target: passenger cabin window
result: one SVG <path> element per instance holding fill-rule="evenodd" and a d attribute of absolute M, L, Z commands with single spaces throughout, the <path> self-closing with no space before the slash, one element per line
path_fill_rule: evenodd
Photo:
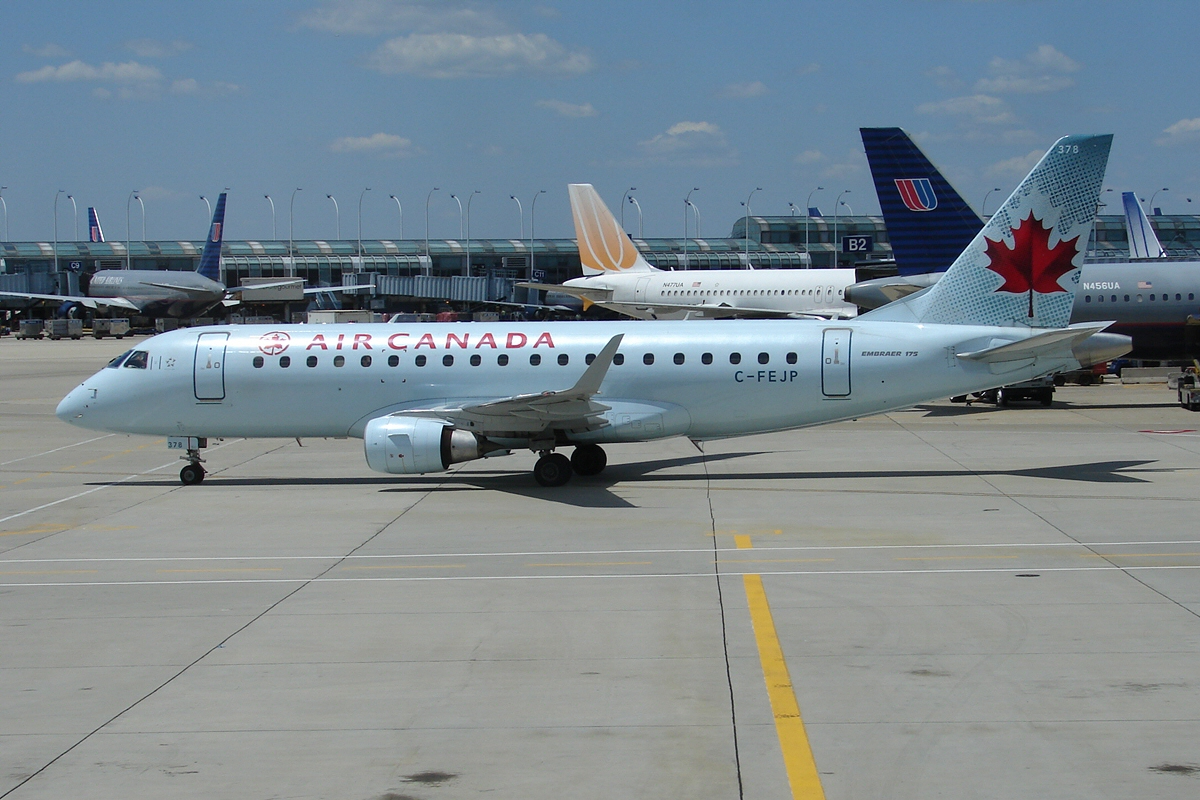
<path fill-rule="evenodd" d="M 107 368 L 118 368 L 132 351 L 127 351 L 114 358 L 107 364 Z"/>
<path fill-rule="evenodd" d="M 146 369 L 148 365 L 149 355 L 148 351 L 133 351 L 123 365 L 125 368 Z"/>
<path fill-rule="evenodd" d="M 369 355 L 363 355 L 360 360 L 361 367 L 370 367 L 372 363 L 372 357 Z"/>
<path fill-rule="evenodd" d="M 442 362 L 444 366 L 449 367 L 453 365 L 454 361 L 453 355 L 448 354 L 443 357 Z"/>
<path fill-rule="evenodd" d="M 279 363 L 280 368 L 286 368 L 290 367 L 291 360 L 290 356 L 280 356 Z"/>
<path fill-rule="evenodd" d="M 767 352 L 760 352 L 758 355 L 758 363 L 765 365 L 769 363 L 770 357 Z"/>
<path fill-rule="evenodd" d="M 540 365 L 541 361 L 541 354 L 531 354 L 529 361 L 530 365 L 535 366 Z"/>
<path fill-rule="evenodd" d="M 646 353 L 643 357 L 643 363 L 648 366 L 654 364 L 654 355 L 651 353 Z"/>
<path fill-rule="evenodd" d="M 786 363 L 793 365 L 797 363 L 798 358 L 797 353 L 793 352 L 786 353 Z"/>
<path fill-rule="evenodd" d="M 701 362 L 706 365 L 710 365 L 713 361 L 713 357 L 711 353 L 706 352 L 702 354 L 701 358 Z"/>
<path fill-rule="evenodd" d="M 560 353 L 557 358 L 557 361 L 560 366 L 566 366 L 569 362 L 569 355 L 565 353 Z"/>
<path fill-rule="evenodd" d="M 676 365 L 683 365 L 685 362 L 685 355 L 682 353 L 674 353 L 673 360 Z"/>
<path fill-rule="evenodd" d="M 344 366 L 345 362 L 345 358 L 341 355 L 337 355 L 334 359 L 333 363 L 336 368 L 340 368 Z"/>
<path fill-rule="evenodd" d="M 415 366 L 420 367 L 424 367 L 427 362 L 427 358 L 424 354 L 416 356 L 414 360 Z"/>
<path fill-rule="evenodd" d="M 730 364 L 735 365 L 740 364 L 741 358 L 740 353 L 734 352 L 730 354 L 729 359 Z"/>
<path fill-rule="evenodd" d="M 593 353 L 588 353 L 585 357 L 585 364 L 590 365 L 593 363 L 597 355 Z"/>
<path fill-rule="evenodd" d="M 254 368 L 262 368 L 265 363 L 263 356 L 254 356 L 252 363 Z"/>
<path fill-rule="evenodd" d="M 388 367 L 397 367 L 399 364 L 399 357 L 396 355 L 391 355 L 388 359 Z"/>
<path fill-rule="evenodd" d="M 481 362 L 481 356 L 478 354 L 473 354 L 470 358 L 470 365 L 475 367 L 480 366 Z"/>
<path fill-rule="evenodd" d="M 307 357 L 306 363 L 309 368 L 315 368 L 318 364 L 318 357 L 315 355 L 311 355 Z"/>
<path fill-rule="evenodd" d="M 613 358 L 613 364 L 618 366 L 623 365 L 625 359 L 624 354 L 620 353 L 616 353 Z"/>
<path fill-rule="evenodd" d="M 497 357 L 497 364 L 500 366 L 507 366 L 509 362 L 509 356 L 506 354 L 499 354 Z"/>

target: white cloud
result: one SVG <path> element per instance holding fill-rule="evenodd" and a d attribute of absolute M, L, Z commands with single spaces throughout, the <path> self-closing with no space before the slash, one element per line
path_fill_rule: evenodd
<path fill-rule="evenodd" d="M 760 81 L 755 81 L 744 83 L 731 83 L 722 88 L 718 95 L 719 97 L 731 99 L 743 99 L 757 97 L 767 94 L 769 91 L 765 84 Z"/>
<path fill-rule="evenodd" d="M 811 164 L 820 162 L 826 159 L 824 155 L 820 150 L 807 150 L 795 156 L 794 161 L 798 164 Z"/>
<path fill-rule="evenodd" d="M 590 103 L 580 104 L 573 104 L 557 100 L 541 100 L 536 103 L 537 106 L 553 110 L 562 116 L 574 118 L 592 117 L 597 116 L 598 112 Z"/>
<path fill-rule="evenodd" d="M 477 35 L 503 33 L 508 29 L 490 10 L 473 3 L 431 0 L 328 0 L 320 7 L 300 17 L 300 25 L 315 30 L 337 34 L 376 35 L 403 31 L 420 33 L 445 32 L 471 33 Z"/>
<path fill-rule="evenodd" d="M 821 65 L 816 62 L 811 62 L 797 69 L 795 74 L 802 76 L 814 74 L 821 71 Z"/>
<path fill-rule="evenodd" d="M 1164 129 L 1164 135 L 1155 140 L 1158 145 L 1167 145 L 1180 144 L 1200 141 L 1200 117 L 1190 119 L 1182 119 Z"/>
<path fill-rule="evenodd" d="M 952 68 L 945 66 L 938 66 L 924 72 L 925 76 L 930 78 L 941 88 L 951 90 L 957 90 L 964 86 L 964 82 L 960 79 Z"/>
<path fill-rule="evenodd" d="M 364 137 L 343 137 L 336 140 L 329 146 L 332 151 L 342 153 L 359 153 L 372 154 L 384 157 L 405 157 L 414 154 L 413 143 L 409 139 L 397 135 L 380 132 Z"/>
<path fill-rule="evenodd" d="M 985 171 L 985 175 L 992 177 L 1010 177 L 1018 180 L 1025 177 L 1041 159 L 1046 151 L 1040 149 L 1031 151 L 1023 156 L 1018 156 L 995 163 L 988 167 Z"/>
<path fill-rule="evenodd" d="M 990 124 L 1012 123 L 1015 118 L 1003 100 L 984 94 L 976 94 L 947 99 L 943 101 L 924 103 L 917 107 L 918 113 L 937 114 L 964 117 L 976 122 Z"/>
<path fill-rule="evenodd" d="M 465 34 L 439 33 L 435 34 L 414 34 L 389 40 L 379 47 L 367 62 L 371 67 L 385 74 L 408 73 L 434 78 L 489 77 L 527 71 L 557 73 L 582 73 L 592 68 L 591 56 L 582 51 L 571 52 L 546 35 L 517 33 L 491 36 L 476 36 Z"/>
<path fill-rule="evenodd" d="M 70 52 L 56 44 L 48 43 L 40 46 L 34 46 L 27 44 L 22 46 L 23 52 L 34 55 L 41 58 L 66 58 L 71 56 Z"/>
<path fill-rule="evenodd" d="M 89 65 L 79 60 L 75 60 L 57 67 L 48 65 L 36 70 L 19 73 L 14 80 L 21 83 L 87 81 L 94 81 L 124 83 L 148 83 L 161 81 L 162 73 L 155 67 L 134 62 L 115 63 L 105 62 L 98 66 Z"/>
<path fill-rule="evenodd" d="M 982 92 L 1027 94 L 1054 92 L 1075 86 L 1075 79 L 1069 76 L 1080 69 L 1080 65 L 1051 45 L 1044 44 L 1020 60 L 996 58 L 988 64 L 991 77 L 980 79 L 975 85 L 976 90 Z"/>
<path fill-rule="evenodd" d="M 173 81 L 170 88 L 171 94 L 208 97 L 216 97 L 231 94 L 241 90 L 238 85 L 219 81 L 207 83 L 202 83 L 193 78 L 186 78 Z"/>
<path fill-rule="evenodd" d="M 667 131 L 652 138 L 638 143 L 639 149 L 652 160 L 691 166 L 723 166 L 737 163 L 737 153 L 729 145 L 724 134 L 718 126 L 712 123 L 684 121 L 672 125 Z"/>
<path fill-rule="evenodd" d="M 171 42 L 164 42 L 152 39 L 139 39 L 126 41 L 123 46 L 140 58 L 162 58 L 176 55 L 194 48 L 192 43 L 182 40 L 175 40 Z"/>

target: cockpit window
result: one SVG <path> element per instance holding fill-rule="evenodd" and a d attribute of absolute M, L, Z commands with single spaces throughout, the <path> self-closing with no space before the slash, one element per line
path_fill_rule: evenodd
<path fill-rule="evenodd" d="M 147 351 L 133 351 L 123 365 L 125 368 L 146 369 L 148 365 L 148 361 L 149 355 Z"/>
<path fill-rule="evenodd" d="M 133 351 L 127 351 L 114 358 L 107 364 L 107 368 L 118 368 L 130 354 Z"/>

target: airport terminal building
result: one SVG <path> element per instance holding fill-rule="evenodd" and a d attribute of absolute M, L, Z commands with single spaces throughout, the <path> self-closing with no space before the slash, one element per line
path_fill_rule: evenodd
<path fill-rule="evenodd" d="M 353 295 L 339 295 L 347 303 L 380 311 L 427 310 L 448 304 L 466 311 L 487 303 L 525 303 L 534 301 L 516 283 L 528 280 L 559 283 L 582 274 L 575 239 L 518 239 L 422 240 L 247 240 L 223 242 L 220 275 L 225 286 L 239 286 L 245 279 L 298 277 L 311 287 L 372 286 Z M 736 220 L 728 238 L 649 238 L 633 240 L 648 262 L 659 269 L 797 269 L 835 266 L 858 268 L 864 277 L 878 277 L 895 271 L 886 228 L 881 216 L 806 217 L 802 216 L 753 216 Z M 102 269 L 196 270 L 204 243 L 185 241 L 0 242 L 0 291 L 79 295 L 90 274 Z M 1200 245 L 1200 215 L 1156 215 L 1150 218 L 1161 242 L 1173 255 L 1195 257 Z M 1098 216 L 1088 260 L 1102 261 L 1128 258 L 1128 244 L 1123 215 Z M 0 309 L 28 309 L 29 301 L 0 297 Z"/>

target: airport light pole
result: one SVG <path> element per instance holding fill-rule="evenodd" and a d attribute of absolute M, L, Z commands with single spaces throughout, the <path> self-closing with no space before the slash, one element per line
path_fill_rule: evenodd
<path fill-rule="evenodd" d="M 699 239 L 702 235 L 701 230 L 701 216 L 699 208 L 693 201 L 689 203 L 696 216 L 696 227 L 695 238 Z"/>
<path fill-rule="evenodd" d="M 751 213 L 750 201 L 754 193 L 761 191 L 761 187 L 757 187 L 749 193 L 746 201 L 742 204 L 746 210 L 746 215 L 744 229 L 745 250 L 746 258 L 746 267 L 753 268 L 750 264 L 749 243 L 749 228 Z"/>
<path fill-rule="evenodd" d="M 832 266 L 836 269 L 838 262 L 839 247 L 838 236 L 838 219 L 842 196 L 847 193 L 851 193 L 849 189 L 844 189 L 837 197 L 835 201 L 835 212 L 832 242 L 833 246 L 833 261 Z"/>
<path fill-rule="evenodd" d="M 286 277 L 294 277 L 295 259 L 293 254 L 294 242 L 294 201 L 296 193 L 302 190 L 299 186 L 292 191 L 289 206 L 289 239 L 288 256 L 292 269 L 292 273 Z"/>
<path fill-rule="evenodd" d="M 698 191 L 700 187 L 694 187 L 685 195 L 684 210 L 684 224 L 683 257 L 683 267 L 686 271 L 689 267 L 688 262 L 688 228 L 689 206 L 691 206 L 690 196 L 694 191 Z"/>
<path fill-rule="evenodd" d="M 790 211 L 790 215 L 793 219 L 796 215 L 796 208 L 793 202 L 788 201 L 788 206 Z"/>
<path fill-rule="evenodd" d="M 629 198 L 629 202 L 637 208 L 639 220 L 639 239 L 644 238 L 643 218 L 641 209 L 639 203 L 635 197 L 631 195 Z"/>
<path fill-rule="evenodd" d="M 335 210 L 335 240 L 339 241 L 341 240 L 340 231 L 340 210 L 336 199 L 331 194 L 327 194 L 327 199 L 330 199 L 334 206 Z"/>
<path fill-rule="evenodd" d="M 358 242 L 357 249 L 360 259 L 362 255 L 362 206 L 363 198 L 366 192 L 372 189 L 369 187 L 365 187 L 360 194 L 358 205 Z"/>
<path fill-rule="evenodd" d="M 466 269 L 464 275 L 469 277 L 470 271 L 470 206 L 474 196 L 482 192 L 479 190 L 475 190 L 469 195 L 466 210 Z"/>
<path fill-rule="evenodd" d="M 854 216 L 854 212 L 852 207 L 847 201 L 842 201 L 841 205 L 846 207 L 849 211 L 849 216 Z"/>
<path fill-rule="evenodd" d="M 514 195 L 510 195 L 510 199 L 517 203 L 519 210 L 520 228 L 519 239 L 523 239 L 524 235 L 523 224 L 523 208 L 519 199 Z"/>
<path fill-rule="evenodd" d="M 272 220 L 272 241 L 276 241 L 277 239 L 276 217 L 275 208 L 273 201 L 269 194 L 265 194 L 264 198 L 268 200 L 271 208 Z"/>
<path fill-rule="evenodd" d="M 622 198 L 620 206 L 620 221 L 623 232 L 624 230 L 624 206 L 628 197 L 631 192 L 636 191 L 636 187 L 630 187 L 628 191 L 626 191 Z"/>
<path fill-rule="evenodd" d="M 399 212 L 400 232 L 400 240 L 404 240 L 403 225 L 403 213 L 401 201 L 399 199 L 396 195 L 389 195 L 389 198 L 395 201 Z"/>
<path fill-rule="evenodd" d="M 534 230 L 536 206 L 536 202 L 540 194 L 545 194 L 547 190 L 539 190 L 534 196 L 531 206 L 530 250 L 529 257 L 529 269 L 530 273 L 529 280 L 533 280 L 534 260 Z"/>
<path fill-rule="evenodd" d="M 77 206 L 74 196 L 68 193 L 67 199 L 71 200 L 73 208 L 74 228 L 74 241 L 79 241 L 78 232 L 78 219 Z"/>
<path fill-rule="evenodd" d="M 1159 192 L 1165 192 L 1170 190 L 1166 187 L 1162 187 L 1164 188 L 1157 189 L 1151 196 L 1149 207 L 1151 215 L 1155 215 L 1154 206 L 1154 200 Z"/>
<path fill-rule="evenodd" d="M 130 248 L 131 240 L 130 215 L 130 207 L 132 200 L 137 194 L 137 190 L 132 190 L 127 199 L 127 236 L 126 241 L 127 259 L 126 270 L 131 269 L 131 252 Z"/>
<path fill-rule="evenodd" d="M 146 219 L 144 203 L 139 193 L 135 198 L 138 202 L 141 210 L 142 224 L 142 230 L 141 241 L 145 243 L 146 237 Z"/>
<path fill-rule="evenodd" d="M 53 205 L 54 212 L 54 222 L 53 226 L 54 234 L 54 245 L 53 249 L 54 255 L 54 272 L 57 274 L 59 270 L 59 266 L 57 246 L 58 235 L 57 234 L 57 204 L 59 195 L 64 194 L 66 191 L 61 189 L 56 192 Z"/>
<path fill-rule="evenodd" d="M 9 241 L 8 216 L 6 203 L 2 196 L 2 190 L 9 188 L 6 186 L 0 186 L 0 205 L 3 209 L 4 217 L 4 241 Z"/>
<path fill-rule="evenodd" d="M 430 200 L 433 193 L 440 190 L 440 187 L 433 187 L 427 195 L 425 210 L 425 232 L 426 254 L 429 264 L 430 271 L 432 267 L 432 261 L 430 249 L 429 230 L 429 212 Z"/>
<path fill-rule="evenodd" d="M 981 206 L 981 210 L 980 214 L 986 222 L 986 204 L 991 193 L 1001 191 L 1000 187 L 995 187 L 990 189 L 986 192 Z"/>
<path fill-rule="evenodd" d="M 824 187 L 819 186 L 810 192 L 806 201 L 805 212 L 805 252 L 809 253 L 809 224 L 811 213 L 811 201 L 812 197 L 816 192 L 824 190 Z"/>
<path fill-rule="evenodd" d="M 458 206 L 460 217 L 460 225 L 459 240 L 463 239 L 463 207 L 460 199 L 457 195 L 452 193 L 450 197 L 455 200 Z"/>
<path fill-rule="evenodd" d="M 211 221 L 212 215 L 211 204 L 207 197 L 201 194 L 198 198 L 205 202 L 207 211 L 207 215 L 206 220 Z"/>

